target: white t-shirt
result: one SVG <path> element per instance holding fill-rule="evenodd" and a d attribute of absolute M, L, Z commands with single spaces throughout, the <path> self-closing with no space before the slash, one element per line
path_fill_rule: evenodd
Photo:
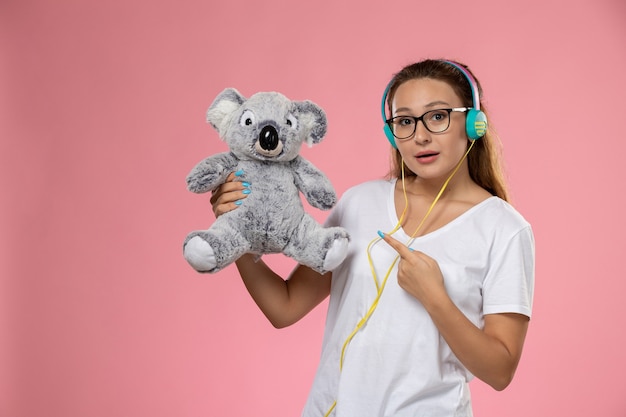
<path fill-rule="evenodd" d="M 377 417 L 388 416 L 467 417 L 472 415 L 468 383 L 473 377 L 452 352 L 420 302 L 399 287 L 396 277 L 397 263 L 392 271 L 374 313 L 347 346 L 341 371 L 340 360 L 342 346 L 374 301 L 377 292 L 366 250 L 368 244 L 377 237 L 377 230 L 390 232 L 398 222 L 394 202 L 394 181 L 376 180 L 348 189 L 326 221 L 327 226 L 344 226 L 351 235 L 349 254 L 345 262 L 334 270 L 320 363 L 302 417 L 322 417 L 336 400 L 332 415 L 336 417 Z M 531 316 L 534 281 L 534 240 L 531 227 L 513 207 L 497 197 L 491 197 L 467 211 L 443 227 L 414 240 L 411 247 L 433 257 L 439 264 L 448 294 L 457 306 L 473 323 L 482 328 L 484 314 L 515 313 Z M 383 279 L 397 254 L 387 243 L 380 241 L 371 248 L 371 255 L 379 280 Z M 410 237 L 400 229 L 392 236 L 403 242 L 408 242 Z"/>

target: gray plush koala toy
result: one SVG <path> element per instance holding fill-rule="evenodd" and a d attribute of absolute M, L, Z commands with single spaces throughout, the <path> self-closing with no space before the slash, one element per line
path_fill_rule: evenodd
<path fill-rule="evenodd" d="M 246 253 L 257 254 L 282 253 L 321 273 L 332 270 L 344 260 L 348 251 L 349 235 L 345 229 L 337 227 L 323 227 L 304 211 L 299 192 L 314 207 L 324 210 L 332 208 L 338 198 L 327 176 L 298 154 L 304 141 L 310 146 L 321 141 L 326 134 L 327 122 L 325 112 L 311 101 L 292 101 L 278 92 L 259 92 L 247 99 L 235 89 L 227 88 L 217 96 L 207 112 L 207 120 L 218 132 L 221 138 L 228 144 L 230 151 L 210 156 L 197 164 L 187 176 L 188 189 L 195 193 L 205 193 L 213 190 L 223 183 L 231 172 L 236 172 L 236 180 L 245 182 L 250 192 L 239 207 L 218 217 L 208 230 L 200 230 L 190 233 L 185 240 L 183 248 L 184 257 L 196 271 L 213 273 L 219 271 Z"/>

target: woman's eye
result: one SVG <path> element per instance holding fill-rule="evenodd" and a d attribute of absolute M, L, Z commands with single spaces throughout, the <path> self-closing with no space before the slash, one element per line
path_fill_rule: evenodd
<path fill-rule="evenodd" d="M 433 122 L 434 121 L 438 122 L 446 119 L 447 115 L 447 113 L 446 112 L 442 112 L 436 111 L 435 113 L 434 111 L 430 118 Z"/>
<path fill-rule="evenodd" d="M 400 118 L 398 121 L 399 125 L 404 126 L 409 126 L 413 124 L 414 123 L 414 119 L 410 118 Z"/>
<path fill-rule="evenodd" d="M 247 111 L 244 111 L 240 119 L 240 125 L 243 126 L 249 126 L 255 123 L 255 116 L 253 112 L 249 110 L 245 110 Z"/>

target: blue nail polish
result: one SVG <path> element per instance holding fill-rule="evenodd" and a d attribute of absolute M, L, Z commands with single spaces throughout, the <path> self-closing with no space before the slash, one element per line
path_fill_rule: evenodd
<path fill-rule="evenodd" d="M 237 201 L 236 200 L 234 204 L 238 206 L 240 206 L 242 203 L 242 201 L 240 200 Z"/>
<path fill-rule="evenodd" d="M 411 248 L 408 249 L 412 252 L 416 250 L 412 248 Z"/>
<path fill-rule="evenodd" d="M 247 194 L 246 195 L 251 193 L 251 190 L 250 189 L 246 189 L 242 191 L 243 194 Z"/>
<path fill-rule="evenodd" d="M 377 231 L 377 234 L 381 237 L 379 238 L 383 238 L 385 237 L 383 232 L 381 231 Z"/>
<path fill-rule="evenodd" d="M 235 172 L 235 176 L 239 177 L 243 175 L 244 173 L 244 171 L 245 170 L 241 169 Z"/>
<path fill-rule="evenodd" d="M 251 185 L 247 182 L 242 182 L 241 185 L 247 188 L 251 187 L 249 186 Z"/>

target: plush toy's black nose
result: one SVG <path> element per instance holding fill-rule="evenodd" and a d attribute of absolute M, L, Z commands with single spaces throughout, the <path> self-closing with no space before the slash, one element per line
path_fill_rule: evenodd
<path fill-rule="evenodd" d="M 259 135 L 259 143 L 262 149 L 270 151 L 275 149 L 278 145 L 279 141 L 278 133 L 274 127 L 270 125 L 263 127 Z"/>

